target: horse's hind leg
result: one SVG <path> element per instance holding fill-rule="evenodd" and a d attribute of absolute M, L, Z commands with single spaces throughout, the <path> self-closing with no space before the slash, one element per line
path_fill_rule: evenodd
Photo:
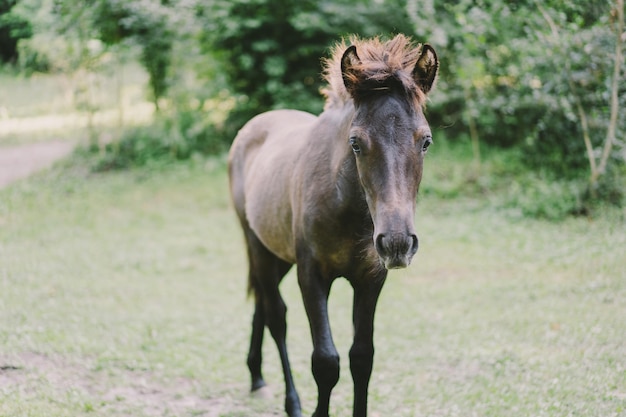
<path fill-rule="evenodd" d="M 255 391 L 265 386 L 266 385 L 263 378 L 261 370 L 262 358 L 262 345 L 265 325 L 265 321 L 263 307 L 261 297 L 259 294 L 255 294 L 255 308 L 252 325 L 252 332 L 249 351 L 247 360 L 247 364 L 251 374 L 252 383 L 251 384 L 251 391 Z"/>
<path fill-rule="evenodd" d="M 279 285 L 283 277 L 290 269 L 291 265 L 272 254 L 259 240 L 252 231 L 248 229 L 246 236 L 250 266 L 250 284 L 255 294 L 255 309 L 248 362 L 252 380 L 252 391 L 265 385 L 261 372 L 261 348 L 263 337 L 263 325 L 267 326 L 278 348 L 284 375 L 286 392 L 285 409 L 289 417 L 301 417 L 300 401 L 296 391 L 289 363 L 286 344 L 286 307 L 279 290 Z"/>

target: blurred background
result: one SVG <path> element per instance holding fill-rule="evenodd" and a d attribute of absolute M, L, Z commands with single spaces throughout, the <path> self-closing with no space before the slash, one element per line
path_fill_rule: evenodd
<path fill-rule="evenodd" d="M 588 2 L 553 0 L 544 1 L 470 0 L 439 2 L 431 0 L 223 0 L 0 0 L 0 145 L 57 139 L 75 141 L 92 157 L 94 170 L 107 170 L 145 164 L 150 161 L 188 159 L 194 155 L 223 154 L 241 126 L 254 115 L 270 109 L 293 108 L 318 113 L 322 111 L 320 58 L 328 54 L 329 46 L 348 34 L 389 37 L 400 32 L 435 46 L 441 61 L 440 78 L 426 110 L 438 145 L 463 168 L 457 171 L 434 173 L 440 176 L 439 187 L 424 190 L 447 198 L 465 194 L 495 195 L 501 205 L 519 209 L 527 216 L 554 218 L 591 213 L 597 204 L 623 206 L 626 186 L 625 93 L 623 0 Z"/>

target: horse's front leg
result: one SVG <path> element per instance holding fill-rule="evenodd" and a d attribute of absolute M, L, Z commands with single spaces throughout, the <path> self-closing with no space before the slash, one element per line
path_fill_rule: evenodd
<path fill-rule="evenodd" d="M 386 277 L 386 270 L 378 276 L 372 277 L 352 283 L 354 290 L 353 320 L 354 328 L 354 341 L 349 353 L 351 374 L 354 382 L 354 396 L 353 417 L 365 417 L 367 413 L 368 387 L 373 365 L 374 348 L 373 339 L 374 315 L 378 298 Z"/>
<path fill-rule="evenodd" d="M 329 404 L 331 392 L 339 378 L 339 355 L 336 349 L 332 338 L 327 309 L 327 302 L 332 280 L 324 277 L 316 266 L 309 264 L 302 265 L 298 263 L 298 279 L 310 325 L 313 343 L 312 366 L 312 372 L 318 388 L 318 402 L 313 417 L 328 417 Z"/>

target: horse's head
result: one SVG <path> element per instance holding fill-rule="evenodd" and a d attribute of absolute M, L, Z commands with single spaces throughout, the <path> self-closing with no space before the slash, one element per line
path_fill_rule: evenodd
<path fill-rule="evenodd" d="M 341 68 L 344 85 L 354 101 L 355 111 L 346 145 L 351 147 L 355 158 L 359 178 L 374 225 L 373 241 L 382 263 L 388 269 L 407 267 L 419 247 L 414 225 L 416 198 L 422 175 L 423 161 L 428 148 L 432 143 L 432 134 L 423 112 L 422 105 L 435 80 L 438 69 L 438 61 L 434 48 L 424 44 L 419 51 L 415 51 L 413 68 L 408 70 L 396 70 L 380 76 L 380 65 L 376 67 L 377 62 L 362 62 L 354 45 L 344 52 L 341 62 Z M 383 54 L 382 61 L 402 58 Z"/>

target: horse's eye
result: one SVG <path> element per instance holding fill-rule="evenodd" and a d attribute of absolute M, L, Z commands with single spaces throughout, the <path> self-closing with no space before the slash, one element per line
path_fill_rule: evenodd
<path fill-rule="evenodd" d="M 353 151 L 358 154 L 359 153 L 361 152 L 361 149 L 356 138 L 355 137 L 351 137 L 349 140 L 349 143 Z"/>
<path fill-rule="evenodd" d="M 429 147 L 433 142 L 432 137 L 429 135 L 428 135 L 424 137 L 422 146 L 422 150 L 425 154 L 426 153 Z"/>

